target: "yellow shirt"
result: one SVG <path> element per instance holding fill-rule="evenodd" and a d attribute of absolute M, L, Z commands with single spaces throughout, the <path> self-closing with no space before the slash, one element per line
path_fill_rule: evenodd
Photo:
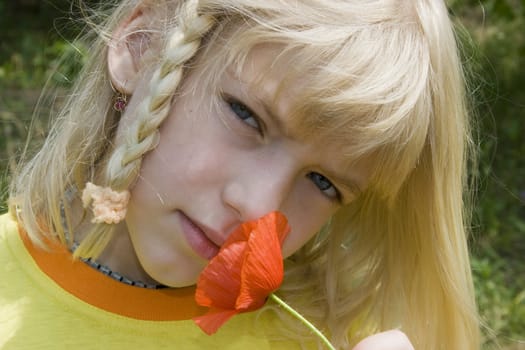
<path fill-rule="evenodd" d="M 79 261 L 73 260 L 67 249 L 55 245 L 50 252 L 38 248 L 31 243 L 8 213 L 0 217 L 0 350 L 51 349 L 221 349 L 299 349 L 300 345 L 275 340 L 277 321 L 273 313 L 264 313 L 258 319 L 256 313 L 247 313 L 234 316 L 215 335 L 207 336 L 194 323 L 190 318 L 205 313 L 204 309 L 194 303 L 194 288 L 170 288 L 154 290 L 129 286 L 114 280 Z"/>

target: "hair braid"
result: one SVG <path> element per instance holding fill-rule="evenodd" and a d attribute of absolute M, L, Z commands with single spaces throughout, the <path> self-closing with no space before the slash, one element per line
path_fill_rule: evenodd
<path fill-rule="evenodd" d="M 190 0 L 181 5 L 179 22 L 170 35 L 164 50 L 164 60 L 154 72 L 151 78 L 149 95 L 141 102 L 137 109 L 135 120 L 129 129 L 122 145 L 116 148 L 109 160 L 106 169 L 106 185 L 117 191 L 127 190 L 135 180 L 140 170 L 143 155 L 154 148 L 158 144 L 159 133 L 158 129 L 168 114 L 171 106 L 171 98 L 182 80 L 184 64 L 194 56 L 200 47 L 201 39 L 213 26 L 213 20 L 210 16 L 198 15 L 197 1 Z M 75 252 L 75 256 L 94 257 L 99 255 L 111 238 L 114 226 L 103 223 L 96 225 L 83 241 Z"/>

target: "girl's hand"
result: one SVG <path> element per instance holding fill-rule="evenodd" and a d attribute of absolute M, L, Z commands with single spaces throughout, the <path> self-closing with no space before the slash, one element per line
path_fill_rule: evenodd
<path fill-rule="evenodd" d="M 368 337 L 364 339 L 355 346 L 352 350 L 414 350 L 414 348 L 406 335 L 402 332 L 398 330 L 391 330 L 385 332 L 376 334 Z"/>

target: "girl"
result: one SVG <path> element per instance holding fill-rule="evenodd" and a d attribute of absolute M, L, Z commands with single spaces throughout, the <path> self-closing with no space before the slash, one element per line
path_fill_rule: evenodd
<path fill-rule="evenodd" d="M 10 215 L 2 217 L 0 343 L 6 349 L 48 348 L 69 345 L 85 348 L 272 348 L 317 347 L 316 339 L 269 302 L 262 311 L 237 315 L 214 336 L 204 335 L 189 319 L 204 312 L 193 302 L 194 285 L 201 271 L 237 225 L 277 209 L 286 215 L 292 229 L 283 246 L 286 276 L 278 294 L 324 331 L 339 349 L 478 349 L 478 327 L 466 244 L 463 196 L 469 132 L 462 75 L 453 29 L 443 1 L 359 0 L 260 1 L 246 0 L 125 0 L 115 7 L 101 26 L 93 27 L 97 36 L 90 48 L 87 63 L 41 150 L 15 175 L 10 194 Z"/>

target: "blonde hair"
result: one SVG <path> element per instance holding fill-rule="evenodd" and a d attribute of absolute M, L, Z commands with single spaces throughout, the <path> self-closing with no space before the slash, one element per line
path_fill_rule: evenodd
<path fill-rule="evenodd" d="M 374 160 L 369 186 L 354 202 L 340 210 L 316 237 L 286 262 L 286 279 L 279 293 L 306 316 L 325 328 L 334 343 L 344 347 L 371 333 L 401 327 L 418 349 L 477 349 L 479 345 L 478 324 L 470 270 L 465 228 L 468 220 L 465 209 L 466 168 L 470 145 L 468 113 L 465 104 L 464 80 L 454 33 L 445 4 L 439 0 L 385 0 L 363 1 L 324 0 L 293 1 L 283 0 L 203 0 L 198 3 L 191 1 L 144 1 L 142 6 L 152 7 L 158 17 L 151 29 L 152 39 L 163 49 L 159 60 L 149 60 L 147 68 L 153 70 L 149 94 L 141 104 L 136 122 L 127 132 L 125 144 L 112 147 L 118 116 L 111 108 L 112 93 L 104 66 L 107 41 L 101 34 L 91 49 L 92 55 L 42 149 L 16 176 L 11 191 L 11 209 L 18 208 L 19 218 L 30 235 L 38 243 L 49 230 L 66 244 L 59 204 L 67 201 L 66 190 L 74 186 L 82 188 L 86 182 L 98 176 L 100 184 L 118 190 L 129 189 L 139 172 L 142 156 L 156 146 L 158 129 L 171 107 L 171 99 L 183 79 L 184 69 L 197 65 L 204 67 L 201 77 L 203 86 L 212 86 L 228 66 L 240 67 L 251 49 L 263 43 L 278 44 L 294 57 L 294 65 L 278 90 L 284 91 L 289 83 L 307 74 L 309 80 L 290 116 L 304 132 L 330 135 L 348 158 L 348 167 L 365 158 Z M 83 256 L 97 256 L 111 238 L 111 225 L 97 224 L 76 252 Z M 116 8 L 105 24 L 111 30 L 138 5 L 140 1 L 128 1 Z M 66 219 L 71 214 L 64 208 Z"/>

